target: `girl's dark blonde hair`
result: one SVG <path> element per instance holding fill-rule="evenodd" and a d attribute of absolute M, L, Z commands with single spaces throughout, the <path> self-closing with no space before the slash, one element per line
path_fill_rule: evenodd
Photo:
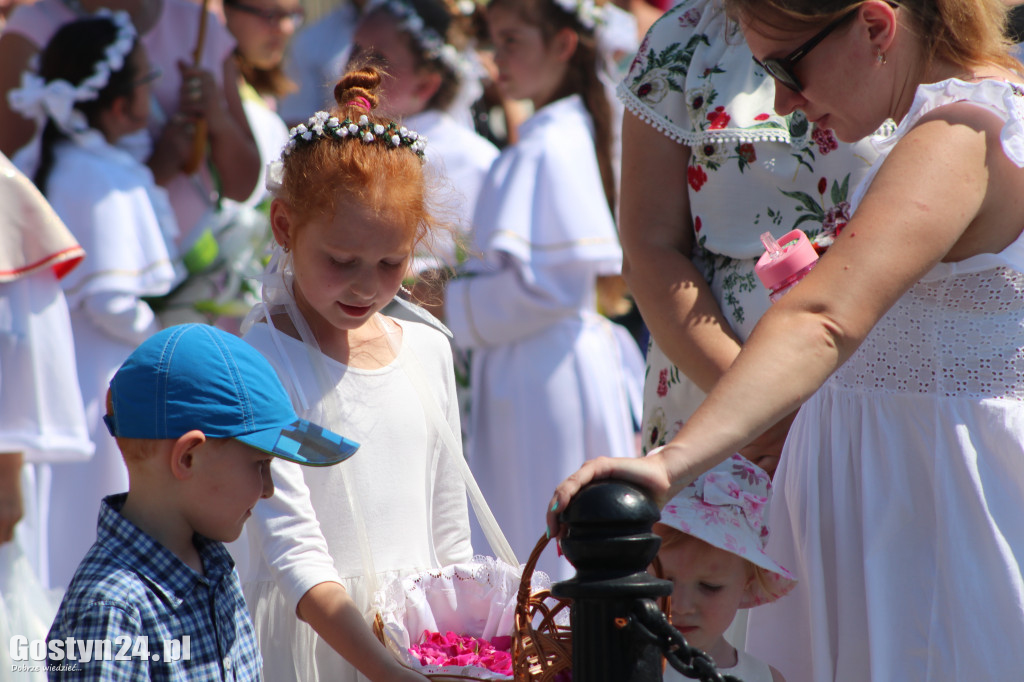
<path fill-rule="evenodd" d="M 422 20 L 425 26 L 443 38 L 446 43 L 461 52 L 470 48 L 474 33 L 474 15 L 463 15 L 447 0 L 404 0 Z M 462 86 L 463 74 L 459 73 L 439 57 L 431 57 L 416 39 L 403 29 L 401 33 L 404 42 L 415 58 L 416 68 L 438 73 L 441 77 L 441 85 L 426 104 L 426 109 L 437 110 L 446 110 L 453 104 Z M 387 4 L 371 10 L 371 14 L 378 14 L 393 17 L 387 6 Z"/>
<path fill-rule="evenodd" d="M 240 73 L 244 79 L 259 95 L 277 98 L 281 98 L 298 90 L 298 85 L 288 77 L 283 67 L 280 63 L 269 69 L 260 68 L 254 65 L 236 49 L 234 57 Z"/>
<path fill-rule="evenodd" d="M 92 16 L 62 25 L 41 52 L 39 58 L 39 75 L 47 82 L 63 80 L 76 87 L 93 75 L 96 64 L 106 58 L 106 49 L 113 44 L 118 35 L 117 25 L 108 17 Z M 109 109 L 119 97 L 134 97 L 136 82 L 141 74 L 136 73 L 135 56 L 139 44 L 136 38 L 121 68 L 111 73 L 107 83 L 92 100 L 76 103 L 74 107 L 83 113 L 90 127 L 97 128 L 101 112 Z M 46 195 L 49 176 L 55 164 L 54 146 L 67 137 L 52 120 L 47 119 L 41 138 L 39 163 L 33 179 L 34 184 Z"/>
<path fill-rule="evenodd" d="M 563 9 L 552 0 L 490 0 L 489 8 L 500 6 L 514 13 L 528 23 L 539 28 L 545 43 L 550 42 L 559 31 L 565 28 L 575 31 L 578 37 L 578 44 L 575 52 L 569 62 L 565 77 L 553 97 L 559 99 L 575 94 L 580 95 L 593 121 L 595 132 L 595 147 L 604 193 L 610 208 L 615 215 L 616 191 L 612 160 L 612 111 L 605 86 L 599 77 L 603 65 L 594 30 L 583 25 L 575 14 Z"/>
<path fill-rule="evenodd" d="M 340 202 L 354 201 L 397 224 L 413 228 L 417 245 L 431 232 L 433 220 L 427 199 L 427 188 L 422 159 L 408 147 L 394 147 L 381 141 L 366 143 L 357 138 L 319 137 L 308 143 L 302 144 L 284 156 L 281 188 L 275 193 L 301 224 L 316 215 L 333 214 Z M 391 121 L 374 113 L 379 103 L 379 92 L 384 73 L 373 65 L 364 65 L 353 68 L 340 79 L 334 89 L 335 107 L 329 112 L 340 120 L 356 121 L 365 114 L 370 122 L 387 126 Z"/>
<path fill-rule="evenodd" d="M 669 549 L 687 542 L 698 541 L 710 547 L 714 546 L 694 536 L 662 523 L 655 523 L 652 531 L 661 538 L 661 544 L 658 552 Z M 774 594 L 776 589 L 768 577 L 768 571 L 744 558 L 747 567 L 762 592 L 766 594 Z M 661 561 L 661 570 L 664 570 L 664 561 Z"/>
<path fill-rule="evenodd" d="M 1022 66 L 1011 54 L 1012 44 L 1007 36 L 1009 8 L 1002 0 L 899 0 L 889 3 L 899 8 L 898 14 L 906 14 L 904 25 L 921 38 L 926 63 L 941 59 L 968 68 L 990 63 L 1017 70 Z M 766 26 L 784 31 L 800 32 L 822 27 L 865 2 L 864 0 L 725 0 L 726 11 L 735 19 L 750 18 Z"/>

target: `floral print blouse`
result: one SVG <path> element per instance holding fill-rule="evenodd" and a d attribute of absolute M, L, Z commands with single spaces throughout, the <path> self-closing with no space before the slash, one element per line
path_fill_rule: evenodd
<path fill-rule="evenodd" d="M 812 126 L 800 111 L 783 117 L 774 112 L 774 81 L 754 62 L 737 24 L 726 19 L 721 0 L 683 0 L 652 25 L 617 93 L 628 110 L 676 142 L 691 147 L 687 177 L 691 216 L 696 238 L 693 260 L 704 274 L 737 335 L 745 339 L 769 304 L 767 293 L 755 276 L 752 265 L 764 250 L 759 235 L 769 230 L 776 238 L 798 227 L 813 238 L 823 232 L 830 235 L 850 217 L 849 196 L 878 155 L 870 139 L 853 144 L 839 143 L 831 130 Z M 657 351 L 649 353 L 644 426 L 645 450 L 667 441 L 697 405 L 672 404 L 673 386 L 689 380 Z M 699 401 L 704 395 L 690 387 L 687 402 Z M 889 134 L 894 127 L 886 126 L 879 134 Z"/>

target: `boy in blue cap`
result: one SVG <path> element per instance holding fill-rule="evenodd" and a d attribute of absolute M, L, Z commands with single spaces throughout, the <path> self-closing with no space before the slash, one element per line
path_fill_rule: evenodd
<path fill-rule="evenodd" d="M 310 466 L 334 465 L 350 456 L 359 445 L 297 417 L 275 371 L 261 354 L 235 336 L 209 326 L 192 324 L 171 327 L 151 337 L 129 356 L 111 381 L 105 420 L 124 457 L 129 473 L 129 493 L 106 497 L 101 505 L 97 540 L 78 567 L 47 637 L 49 680 L 259 680 L 262 663 L 233 562 L 222 543 L 236 540 L 256 501 L 274 494 L 269 464 L 274 456 Z"/>

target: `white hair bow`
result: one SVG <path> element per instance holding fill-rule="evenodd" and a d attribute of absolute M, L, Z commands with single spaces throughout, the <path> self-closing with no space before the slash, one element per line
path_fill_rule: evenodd
<path fill-rule="evenodd" d="M 120 71 L 124 66 L 134 44 L 137 34 L 130 17 L 124 10 L 112 11 L 102 7 L 94 16 L 109 19 L 115 26 L 117 31 L 114 41 L 105 48 L 103 58 L 93 65 L 93 72 L 77 87 L 62 79 L 47 82 L 37 74 L 29 71 L 22 74 L 21 87 L 8 93 L 8 102 L 12 109 L 42 125 L 48 116 L 68 136 L 88 130 L 89 126 L 84 114 L 74 108 L 77 103 L 96 99 L 109 82 L 112 73 Z"/>
<path fill-rule="evenodd" d="M 22 74 L 21 87 L 8 93 L 8 101 L 12 109 L 41 124 L 48 117 L 54 121 L 62 131 L 69 134 L 82 131 L 88 127 L 85 117 L 78 111 L 74 109 L 79 93 L 78 89 L 65 80 L 55 80 L 48 82 L 34 73 L 26 72 Z"/>

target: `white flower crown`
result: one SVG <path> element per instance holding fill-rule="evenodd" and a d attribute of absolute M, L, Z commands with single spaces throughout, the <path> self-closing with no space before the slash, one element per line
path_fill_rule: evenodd
<path fill-rule="evenodd" d="M 134 45 L 137 33 L 126 11 L 112 11 L 102 8 L 91 16 L 109 19 L 115 26 L 117 31 L 114 41 L 105 48 L 103 58 L 95 64 L 93 73 L 76 87 L 61 78 L 47 82 L 32 70 L 22 73 L 21 87 L 10 92 L 7 97 L 11 108 L 41 124 L 48 116 L 67 136 L 87 132 L 89 126 L 84 114 L 75 108 L 76 103 L 94 100 L 107 85 L 112 74 L 121 70 Z"/>
<path fill-rule="evenodd" d="M 397 19 L 399 29 L 409 34 L 429 58 L 439 60 L 449 68 L 462 80 L 473 77 L 476 72 L 473 63 L 454 46 L 446 42 L 444 37 L 427 25 L 413 6 L 404 0 L 369 0 L 363 12 L 364 17 L 376 9 L 382 8 Z"/>
<path fill-rule="evenodd" d="M 556 5 L 568 13 L 574 15 L 583 27 L 592 31 L 605 22 L 605 12 L 603 7 L 599 7 L 593 0 L 553 0 Z"/>
<path fill-rule="evenodd" d="M 304 124 L 299 124 L 289 130 L 289 139 L 282 151 L 282 158 L 287 157 L 300 145 L 311 142 L 316 138 L 324 137 L 343 140 L 349 138 L 361 140 L 364 144 L 377 143 L 384 144 L 392 148 L 407 147 L 425 162 L 427 138 L 393 122 L 385 124 L 371 123 L 366 115 L 361 115 L 356 123 L 347 118 L 342 121 L 324 111 L 319 111 Z"/>

